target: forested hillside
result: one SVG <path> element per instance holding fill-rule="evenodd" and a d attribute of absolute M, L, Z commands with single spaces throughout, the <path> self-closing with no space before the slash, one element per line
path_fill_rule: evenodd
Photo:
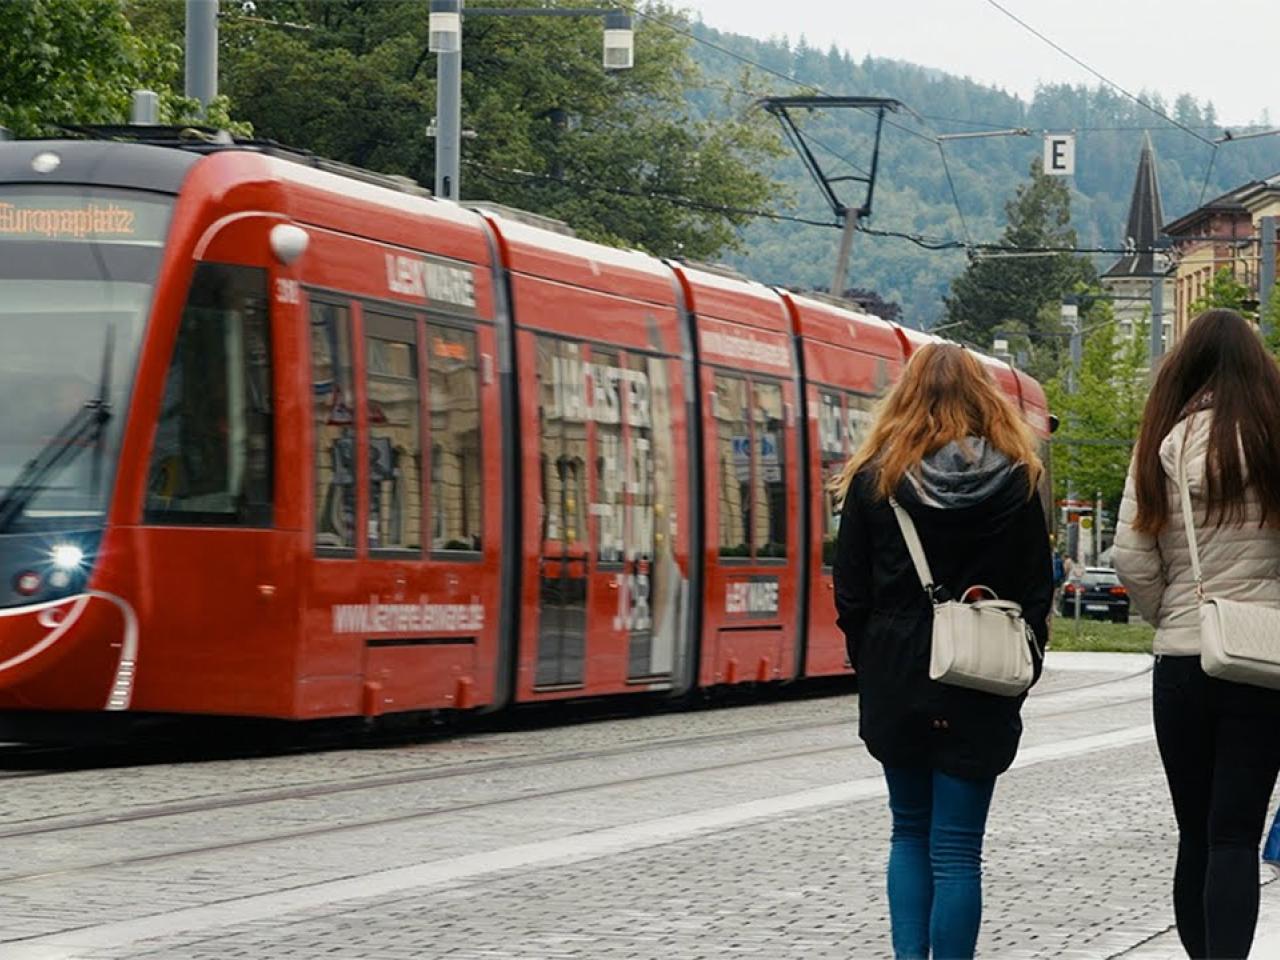
<path fill-rule="evenodd" d="M 1214 149 L 1111 89 L 1064 86 L 1043 87 L 1030 103 L 1001 90 L 904 62 L 869 58 L 859 62 L 834 49 L 823 51 L 802 42 L 760 41 L 696 26 L 693 52 L 705 74 L 697 105 L 710 114 L 746 112 L 757 95 L 803 93 L 807 83 L 829 94 L 894 96 L 923 117 L 922 122 L 900 113 L 885 134 L 870 226 L 881 230 L 984 242 L 999 241 L 1006 201 L 1042 150 L 1042 130 L 1077 131 L 1077 172 L 1071 184 L 1073 222 L 1082 246 L 1115 246 L 1120 244 L 1144 130 L 1149 130 L 1155 147 L 1166 222 L 1196 207 Z M 858 236 L 848 285 L 869 288 L 902 305 L 905 321 L 923 327 L 939 321 L 946 285 L 966 264 L 964 251 L 929 252 L 907 240 Z M 819 227 L 759 220 L 745 231 L 745 251 L 724 258 L 753 276 L 774 283 L 825 288 L 830 279 L 838 232 Z M 873 126 L 869 116 L 854 110 L 811 114 L 803 124 L 822 141 L 816 155 L 836 173 L 854 172 L 847 161 L 868 167 Z M 1204 197 L 1209 198 L 1246 181 L 1280 172 L 1280 136 L 1225 144 L 1217 150 Z M 819 219 L 829 215 L 799 159 L 791 152 L 772 171 L 786 187 L 772 208 Z M 1154 97 L 1153 105 L 1210 140 L 1221 135 L 1212 105 L 1183 94 L 1172 105 Z M 1030 127 L 1034 136 L 948 141 L 945 149 L 964 221 L 957 211 L 933 134 Z M 724 48 L 795 81 L 749 66 L 709 44 Z M 1115 258 L 1099 257 L 1100 270 Z"/>

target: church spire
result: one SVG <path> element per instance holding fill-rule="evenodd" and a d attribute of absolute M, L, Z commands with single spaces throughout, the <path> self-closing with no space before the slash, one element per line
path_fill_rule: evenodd
<path fill-rule="evenodd" d="M 1147 277 L 1156 275 L 1152 250 L 1161 234 L 1163 217 L 1154 150 L 1149 132 L 1146 132 L 1140 157 L 1129 212 L 1124 241 L 1125 248 L 1141 252 L 1127 253 L 1105 273 L 1104 277 L 1119 278 L 1128 276 Z"/>

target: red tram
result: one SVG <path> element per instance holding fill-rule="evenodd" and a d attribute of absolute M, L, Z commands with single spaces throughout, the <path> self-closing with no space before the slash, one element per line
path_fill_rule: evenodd
<path fill-rule="evenodd" d="M 0 142 L 0 404 L 0 706 L 11 725 L 53 715 L 187 713 L 313 719 L 444 709 L 499 708 L 516 702 L 777 681 L 847 672 L 842 640 L 833 623 L 829 570 L 837 515 L 823 484 L 851 452 L 879 395 L 926 336 L 847 309 L 706 270 L 588 243 L 505 215 L 436 201 L 410 184 L 258 145 L 166 145 L 112 141 Z M 1049 435 L 1044 395 L 1035 381 L 991 360 L 991 370 L 1043 438 Z"/>

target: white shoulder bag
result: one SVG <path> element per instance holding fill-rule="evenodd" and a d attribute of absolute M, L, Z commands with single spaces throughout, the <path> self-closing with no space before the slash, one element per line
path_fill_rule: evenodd
<path fill-rule="evenodd" d="M 1186 466 L 1185 448 L 1178 462 L 1178 482 L 1185 528 L 1199 609 L 1201 644 L 1201 666 L 1206 674 L 1226 680 L 1280 690 L 1280 609 L 1236 601 L 1210 598 L 1205 595 Z"/>
<path fill-rule="evenodd" d="M 987 586 L 975 585 L 966 590 L 964 596 L 980 590 L 987 598 L 970 603 L 954 601 L 937 602 L 933 577 L 914 523 L 904 508 L 891 497 L 890 502 L 922 586 L 933 607 L 930 678 L 940 682 L 1005 696 L 1018 696 L 1029 688 L 1034 678 L 1033 649 L 1035 644 L 1018 603 L 1001 599 Z"/>

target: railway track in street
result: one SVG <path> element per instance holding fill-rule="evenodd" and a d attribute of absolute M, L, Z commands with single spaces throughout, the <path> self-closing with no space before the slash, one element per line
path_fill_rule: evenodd
<path fill-rule="evenodd" d="M 72 837 L 80 833 L 127 825 L 291 801 L 324 799 L 358 792 L 528 772 L 538 769 L 641 755 L 680 748 L 701 748 L 747 742 L 763 737 L 851 728 L 850 721 L 821 721 L 750 727 L 732 731 L 511 759 L 485 760 L 371 776 L 258 791 L 245 795 L 219 796 L 133 809 L 105 815 L 36 820 L 0 828 L 0 839 L 11 841 L 53 835 Z M 700 762 L 672 769 L 606 777 L 549 789 L 499 792 L 495 795 L 426 809 L 404 810 L 263 833 L 116 856 L 67 862 L 39 870 L 0 874 L 0 887 L 43 878 L 164 861 L 301 839 L 309 840 L 377 827 L 426 822 L 540 800 L 551 800 L 622 787 L 668 782 L 687 777 L 788 761 L 866 752 L 860 740 L 843 743 L 768 752 L 710 763 Z M 1039 695 L 1035 702 L 1049 708 L 1034 711 L 1035 721 L 1126 707 L 1146 699 L 1146 693 L 1113 700 L 1103 705 L 1091 703 L 1054 709 L 1051 701 L 1130 681 L 1146 671 L 1062 688 Z M 74 848 L 73 839 L 62 842 Z"/>

